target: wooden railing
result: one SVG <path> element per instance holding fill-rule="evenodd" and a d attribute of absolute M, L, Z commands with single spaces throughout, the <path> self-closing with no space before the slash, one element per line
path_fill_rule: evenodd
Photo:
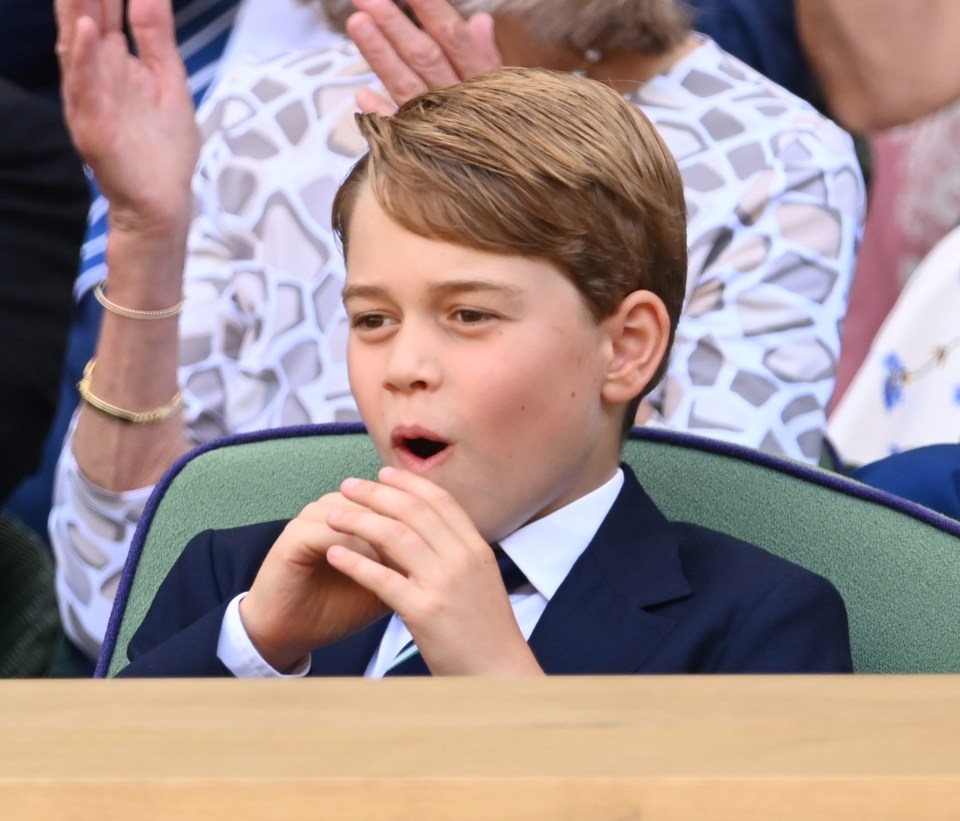
<path fill-rule="evenodd" d="M 413 679 L 249 682 L 197 680 L 0 681 L 0 818 L 5 819 L 290 819 L 550 819 L 960 819 L 960 676 L 874 677 L 639 677 L 535 680 Z"/>

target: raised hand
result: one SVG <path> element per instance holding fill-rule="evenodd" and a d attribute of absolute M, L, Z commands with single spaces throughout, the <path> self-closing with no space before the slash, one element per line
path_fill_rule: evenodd
<path fill-rule="evenodd" d="M 380 561 L 379 554 L 364 539 L 346 536 L 327 525 L 327 519 L 334 511 L 357 509 L 357 505 L 334 492 L 307 506 L 287 526 L 268 554 L 248 594 L 240 606 L 241 620 L 253 644 L 267 662 L 280 671 L 291 669 L 313 649 L 346 637 L 388 612 L 389 608 L 375 594 L 331 566 L 327 560 L 328 549 L 334 545 L 344 546 L 373 564 Z"/>
<path fill-rule="evenodd" d="M 392 114 L 398 106 L 426 91 L 465 80 L 501 65 L 501 60 L 494 37 L 492 17 L 487 14 L 477 14 L 466 20 L 445 0 L 409 0 L 408 4 L 422 25 L 421 30 L 390 0 L 355 0 L 354 4 L 358 10 L 347 22 L 347 32 L 357 45 L 370 66 L 382 81 L 391 99 L 365 88 L 357 94 L 359 108 L 368 113 Z"/>
<path fill-rule="evenodd" d="M 199 137 L 185 70 L 177 50 L 171 0 L 129 0 L 128 18 L 138 56 L 130 55 L 123 29 L 123 0 L 55 0 L 59 32 L 57 48 L 61 66 L 64 104 L 67 123 L 77 148 L 92 169 L 111 209 L 111 226 L 157 236 L 169 231 L 171 225 L 185 226 L 190 213 L 190 181 L 199 152 Z"/>
<path fill-rule="evenodd" d="M 328 523 L 345 536 L 374 546 L 385 561 L 376 562 L 359 552 L 338 546 L 328 550 L 328 563 L 375 594 L 403 619 L 433 675 L 533 675 L 542 673 L 517 624 L 491 548 L 452 496 L 425 478 L 393 468 L 382 469 L 379 483 L 355 479 L 348 480 L 340 487 L 345 497 L 357 504 L 352 508 L 339 508 L 328 516 Z"/>

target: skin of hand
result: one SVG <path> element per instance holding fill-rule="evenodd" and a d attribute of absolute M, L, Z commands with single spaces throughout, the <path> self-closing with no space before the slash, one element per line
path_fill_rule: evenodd
<path fill-rule="evenodd" d="M 412 634 L 433 675 L 543 675 L 518 626 L 491 549 L 451 494 L 424 477 L 388 466 L 381 471 L 378 482 L 350 478 L 340 487 L 344 497 L 355 503 L 351 508 L 337 507 L 326 519 L 331 527 L 354 540 L 373 545 L 386 561 L 379 562 L 345 545 L 332 546 L 326 555 L 330 565 L 377 596 L 400 616 Z"/>
<path fill-rule="evenodd" d="M 240 605 L 241 621 L 255 648 L 274 669 L 284 672 L 292 669 L 315 648 L 344 638 L 371 623 L 390 610 L 376 595 L 328 563 L 327 554 L 334 544 L 373 564 L 380 562 L 379 553 L 362 538 L 345 535 L 329 527 L 327 520 L 336 511 L 363 512 L 362 508 L 339 493 L 331 493 L 308 505 L 286 527 L 269 552 L 249 592 Z"/>
<path fill-rule="evenodd" d="M 401 105 L 423 92 L 465 80 L 505 64 L 541 67 L 559 71 L 586 70 L 586 55 L 571 46 L 545 42 L 534 36 L 516 19 L 504 18 L 495 21 L 491 15 L 479 13 L 465 20 L 447 0 L 409 0 L 408 4 L 422 25 L 419 29 L 391 0 L 354 0 L 358 11 L 347 20 L 346 30 L 387 90 L 387 97 L 366 88 L 358 91 L 356 99 L 361 111 L 389 116 Z M 677 60 L 700 45 L 700 39 L 692 34 L 666 54 L 647 54 L 633 50 L 617 50 L 606 53 L 602 64 L 591 63 L 590 76 L 607 84 L 623 94 L 629 93 L 641 82 L 665 70 Z"/>
<path fill-rule="evenodd" d="M 383 82 L 391 99 L 366 88 L 357 93 L 358 106 L 366 113 L 393 114 L 398 106 L 428 90 L 456 83 L 500 66 L 502 62 L 494 36 L 494 23 L 490 14 L 477 14 L 466 20 L 445 0 L 410 0 L 409 5 L 422 25 L 419 29 L 391 0 L 355 0 L 358 11 L 347 20 L 347 33 L 356 44 L 370 66 Z"/>
<path fill-rule="evenodd" d="M 199 151 L 200 140 L 184 67 L 178 52 L 170 0 L 129 0 L 128 19 L 138 56 L 131 55 L 123 29 L 123 0 L 55 0 L 58 29 L 57 51 L 60 59 L 65 116 L 74 143 L 93 171 L 110 205 L 110 230 L 126 230 L 148 236 L 164 235 L 174 226 L 186 226 L 190 211 L 190 181 Z"/>
<path fill-rule="evenodd" d="M 186 240 L 191 213 L 191 179 L 199 152 L 200 140 L 186 73 L 177 48 L 171 0 L 128 0 L 127 19 L 138 53 L 132 56 L 123 29 L 123 0 L 55 0 L 65 116 L 74 143 L 94 173 L 110 207 L 106 259 L 109 270 L 109 299 L 125 307 L 143 310 L 167 309 L 181 299 Z M 176 317 L 146 322 L 104 312 L 96 353 L 97 365 L 92 378 L 91 392 L 110 403 L 133 410 L 147 410 L 165 404 L 177 390 L 178 337 Z M 73 445 L 78 464 L 88 480 L 107 490 L 137 489 L 155 482 L 178 456 L 190 448 L 180 413 L 154 425 L 130 425 L 82 405 Z"/>

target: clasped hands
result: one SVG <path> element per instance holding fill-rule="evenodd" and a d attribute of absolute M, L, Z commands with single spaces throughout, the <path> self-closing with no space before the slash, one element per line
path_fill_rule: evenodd
<path fill-rule="evenodd" d="M 315 648 L 343 639 L 391 610 L 399 615 L 410 631 L 433 675 L 514 675 L 542 673 L 517 624 L 492 551 L 453 496 L 429 480 L 399 469 L 383 468 L 378 482 L 347 478 L 339 493 L 331 493 L 306 506 L 288 525 L 272 547 L 240 609 L 241 620 L 253 644 L 268 663 L 280 672 L 292 669 Z"/>

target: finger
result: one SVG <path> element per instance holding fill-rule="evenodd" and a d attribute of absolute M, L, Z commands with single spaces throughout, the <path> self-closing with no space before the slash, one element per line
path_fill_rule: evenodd
<path fill-rule="evenodd" d="M 375 561 L 381 561 L 381 556 L 372 544 L 352 535 L 334 531 L 325 523 L 319 523 L 301 519 L 295 519 L 288 523 L 277 543 L 283 542 L 288 548 L 288 557 L 296 564 L 311 565 L 320 560 L 324 560 L 328 551 L 333 544 L 342 544 L 354 551 L 364 555 Z"/>
<path fill-rule="evenodd" d="M 384 95 L 367 88 L 360 88 L 355 95 L 357 105 L 363 114 L 374 114 L 384 116 L 392 116 L 398 109 L 397 105 Z"/>
<path fill-rule="evenodd" d="M 160 66 L 183 65 L 178 50 L 172 5 L 169 0 L 136 0 L 130 5 L 129 18 L 131 31 L 137 50 L 138 55 L 145 63 Z"/>
<path fill-rule="evenodd" d="M 429 90 L 424 81 L 399 55 L 394 46 L 385 36 L 377 24 L 368 14 L 356 13 L 348 19 L 346 27 L 348 36 L 354 41 L 369 66 L 382 82 L 391 98 L 400 105 Z"/>
<path fill-rule="evenodd" d="M 74 29 L 77 13 L 75 0 L 54 0 L 54 11 L 57 29 L 57 37 L 55 47 L 55 51 L 61 63 L 61 71 L 64 62 L 69 52 L 69 46 L 72 42 L 74 35 Z"/>
<path fill-rule="evenodd" d="M 68 22 L 68 18 L 75 20 L 81 16 L 88 16 L 92 18 L 101 33 L 123 32 L 123 0 L 55 0 L 55 10 L 59 27 Z"/>
<path fill-rule="evenodd" d="M 406 575 L 422 575 L 428 572 L 435 554 L 428 543 L 406 524 L 395 518 L 365 508 L 358 510 L 333 510 L 327 518 L 327 526 L 343 539 L 360 541 L 371 545 L 384 562 L 398 569 Z"/>
<path fill-rule="evenodd" d="M 330 524 L 337 529 L 346 526 L 352 534 L 370 540 L 399 564 L 411 572 L 424 572 L 431 555 L 467 558 L 474 554 L 484 558 L 490 550 L 466 515 L 449 494 L 428 480 L 395 469 L 383 469 L 381 476 L 398 482 L 393 487 L 382 478 L 380 482 L 349 480 L 342 484 L 344 495 L 373 512 L 375 518 L 349 515 Z"/>
<path fill-rule="evenodd" d="M 415 594 L 412 583 L 402 574 L 382 564 L 376 562 L 342 545 L 336 545 L 331 547 L 327 554 L 328 562 L 332 567 L 372 593 L 386 605 L 396 612 L 406 611 L 408 602 Z"/>
<path fill-rule="evenodd" d="M 496 41 L 494 20 L 491 14 L 479 13 L 474 15 L 467 21 L 475 44 L 477 64 L 473 67 L 471 76 L 502 66 L 503 62 Z"/>
<path fill-rule="evenodd" d="M 100 0 L 99 7 L 99 25 L 100 31 L 104 34 L 123 31 L 123 0 Z M 137 0 L 133 0 L 133 5 L 136 5 Z"/>
<path fill-rule="evenodd" d="M 71 41 L 62 56 L 62 91 L 67 122 L 75 140 L 84 138 L 82 132 L 88 124 L 97 122 L 101 118 L 100 73 L 98 50 L 100 36 L 96 23 L 91 17 L 83 16 L 75 22 Z M 82 152 L 86 146 L 78 145 Z M 92 159 L 85 156 L 86 161 Z"/>
<path fill-rule="evenodd" d="M 380 470 L 378 477 L 380 486 L 392 488 L 426 503 L 437 517 L 442 520 L 449 530 L 459 533 L 476 533 L 475 525 L 454 497 L 447 491 L 428 479 L 410 472 L 392 467 L 385 467 Z"/>
<path fill-rule="evenodd" d="M 365 12 L 381 34 L 406 66 L 417 75 L 427 88 L 433 89 L 455 83 L 462 79 L 450 61 L 444 49 L 444 43 L 438 41 L 430 31 L 418 28 L 391 0 L 355 0 L 354 4 L 360 12 Z M 462 17 L 444 2 L 449 13 L 440 24 L 434 25 L 442 40 L 458 42 L 468 30 Z M 447 31 L 453 25 L 457 25 L 457 34 L 452 34 Z"/>
<path fill-rule="evenodd" d="M 468 23 L 447 0 L 409 0 L 409 4 L 423 28 L 440 48 L 460 79 L 468 79 L 498 66 L 500 62 L 493 37 L 493 19 L 489 14 L 475 15 Z"/>
<path fill-rule="evenodd" d="M 346 508 L 360 507 L 357 503 L 348 499 L 339 492 L 327 493 L 319 499 L 305 505 L 298 514 L 296 518 L 304 518 L 318 522 L 325 522 L 327 516 L 331 510 L 341 507 Z"/>
<path fill-rule="evenodd" d="M 71 53 L 76 35 L 76 29 L 77 21 L 83 17 L 90 17 L 99 29 L 99 14 L 93 0 L 55 0 L 55 12 L 57 24 L 57 39 L 55 50 L 63 65 Z"/>

